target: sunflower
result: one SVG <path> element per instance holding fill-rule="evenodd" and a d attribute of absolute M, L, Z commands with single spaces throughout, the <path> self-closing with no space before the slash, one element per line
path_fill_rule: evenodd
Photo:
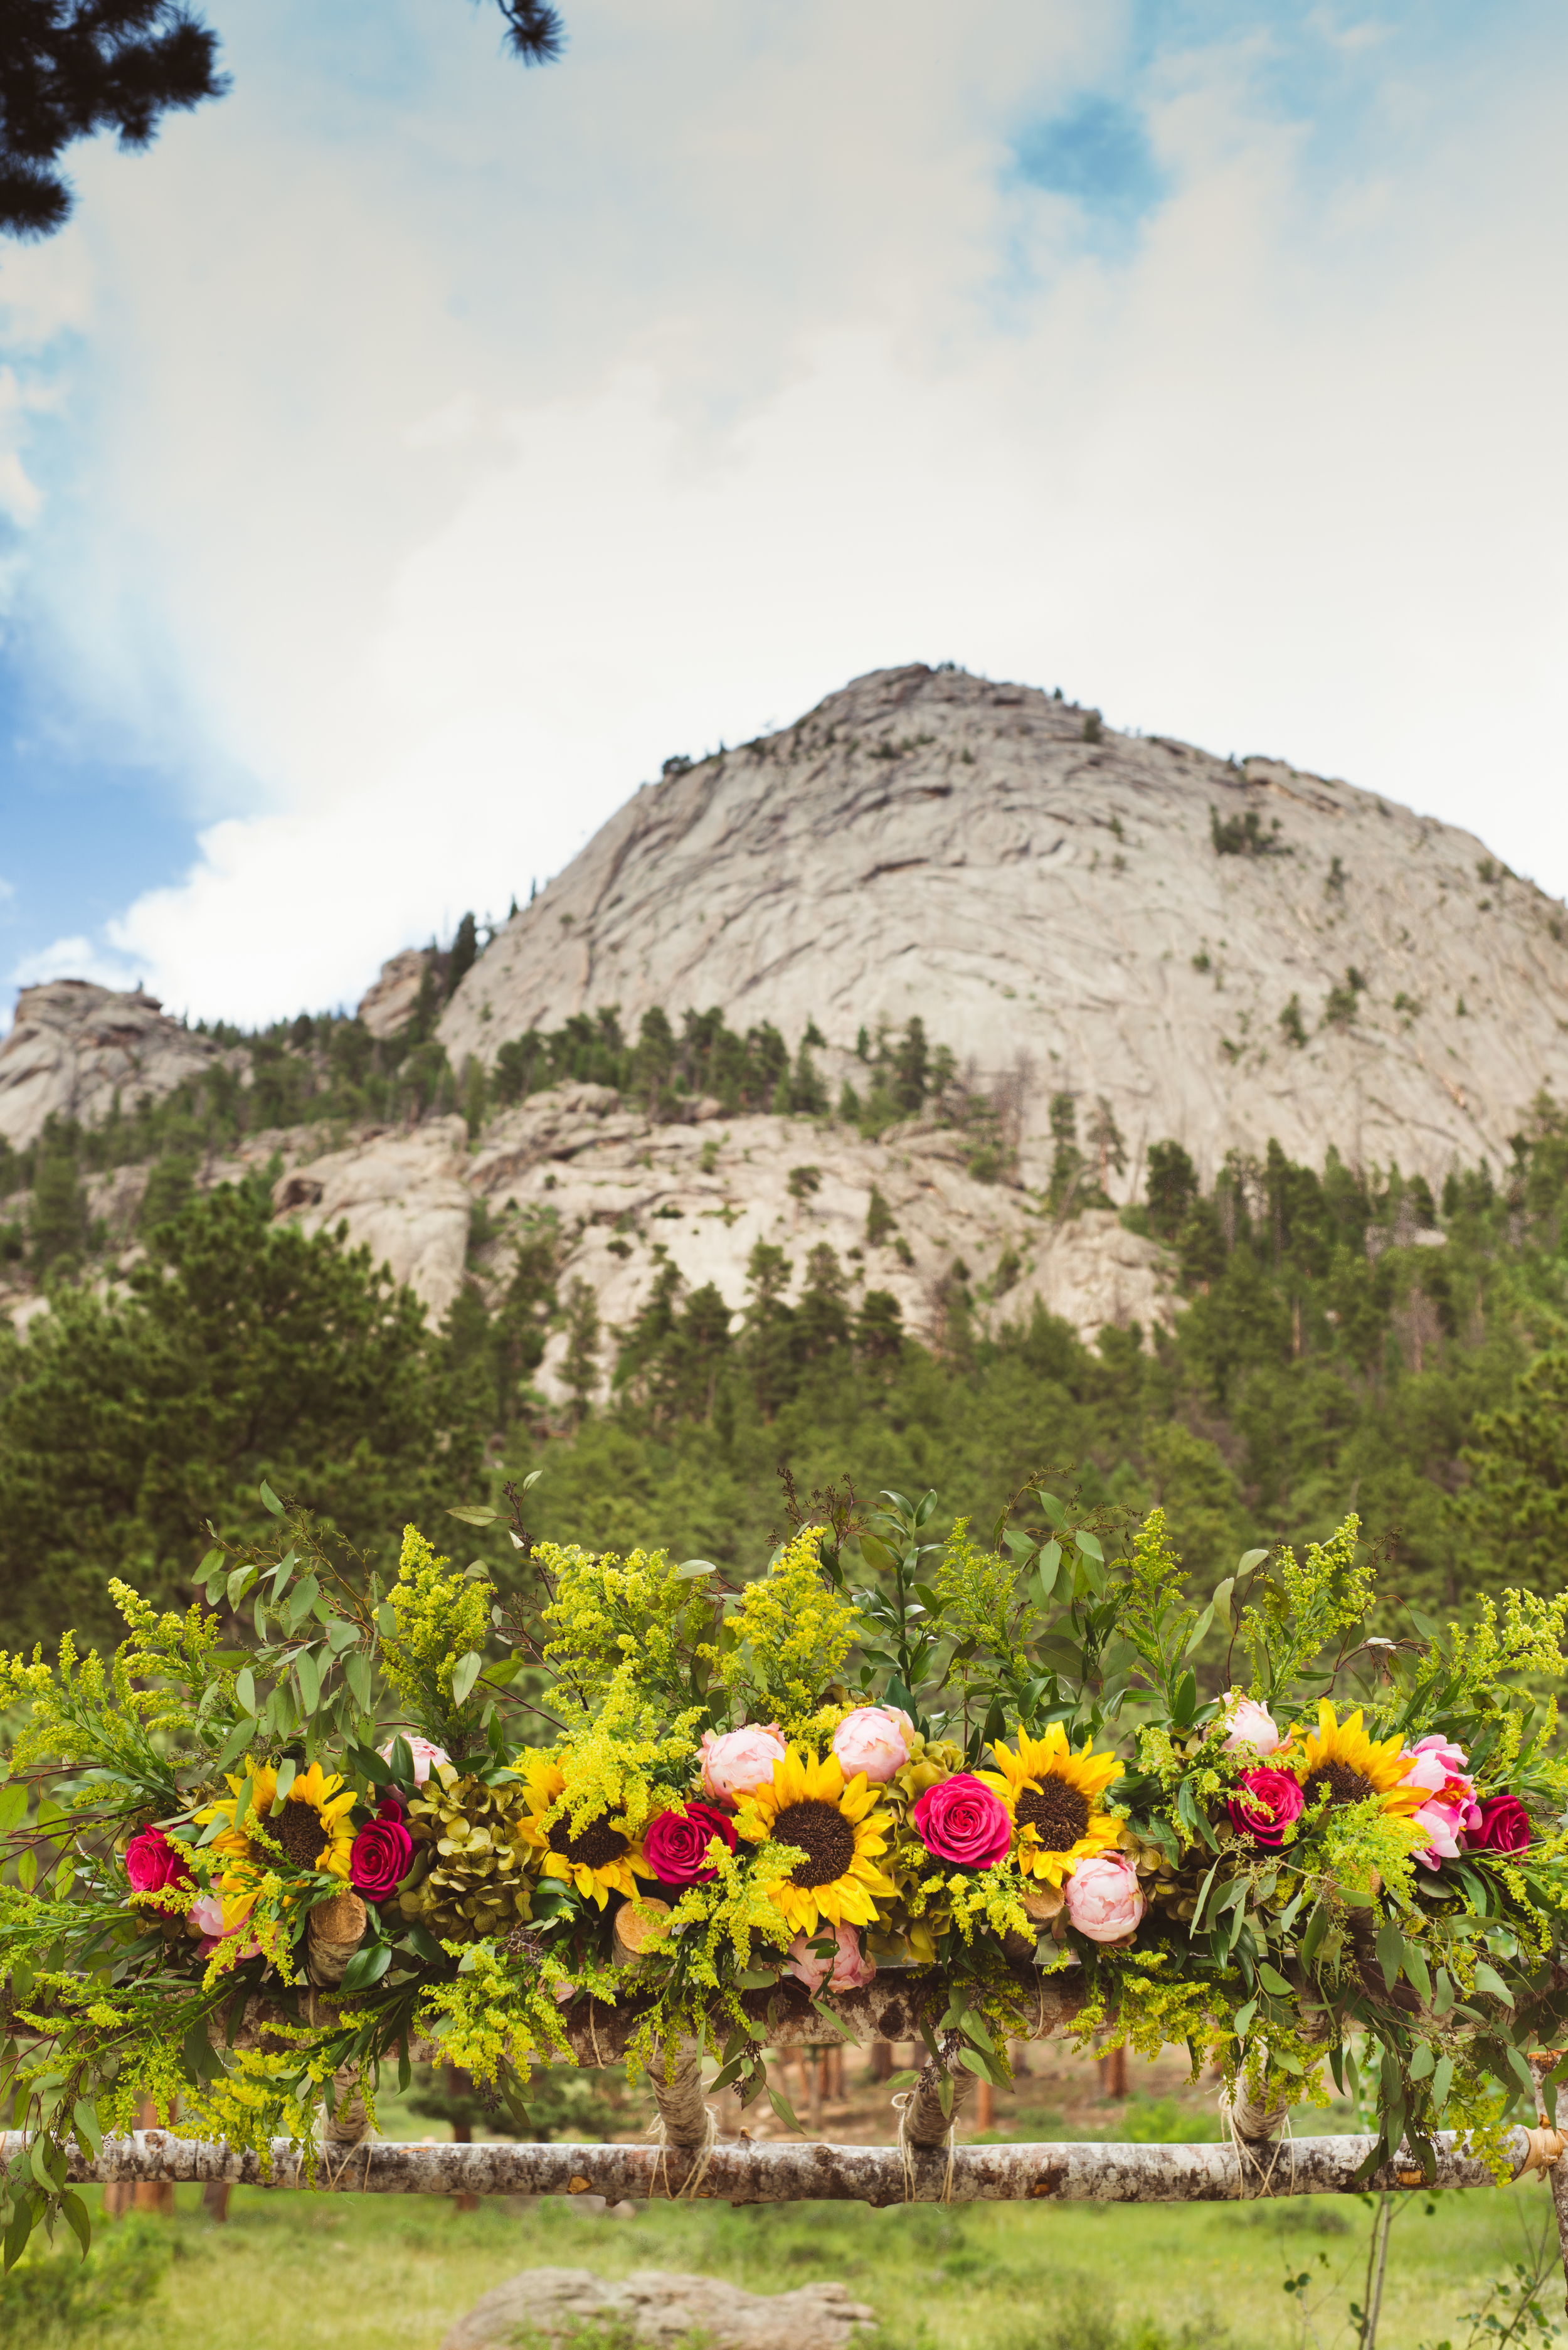
<path fill-rule="evenodd" d="M 999 1770 L 975 1775 L 1002 1800 L 1015 1824 L 1014 1856 L 1021 1870 L 1057 1887 L 1080 1862 L 1118 1846 L 1121 1822 L 1096 1807 L 1106 1787 L 1120 1774 L 1122 1765 L 1113 1753 L 1094 1754 L 1091 1742 L 1074 1754 L 1061 1723 L 1052 1723 L 1042 1739 L 1033 1738 L 1019 1726 L 1016 1752 L 998 1740 L 992 1745 Z"/>
<path fill-rule="evenodd" d="M 255 1868 L 271 1868 L 277 1856 L 253 1833 L 259 1827 L 295 1868 L 329 1874 L 346 1881 L 349 1875 L 353 1832 L 346 1818 L 356 1799 L 352 1789 L 345 1790 L 340 1774 L 325 1775 L 318 1762 L 297 1773 L 277 1808 L 277 1769 L 273 1765 L 249 1766 L 244 1777 L 226 1774 L 231 1794 L 228 1804 L 219 1803 L 194 1815 L 202 1825 L 223 1817 L 230 1824 L 213 1840 L 213 1849 L 228 1863 L 221 1879 L 225 1891 L 244 1891 Z M 251 1795 L 244 1822 L 236 1822 L 235 1814 L 248 1781 Z"/>
<path fill-rule="evenodd" d="M 1360 1804 L 1376 1795 L 1384 1810 L 1398 1814 L 1414 1813 L 1427 1799 L 1427 1790 L 1404 1783 L 1416 1758 L 1403 1755 L 1403 1739 L 1397 1734 L 1377 1744 L 1366 1737 L 1360 1708 L 1339 1723 L 1332 1704 L 1324 1699 L 1319 1704 L 1317 1731 L 1306 1734 L 1303 1752 L 1293 1763 L 1310 1805 L 1327 1791 L 1330 1808 Z"/>
<path fill-rule="evenodd" d="M 544 1853 L 540 1874 L 571 1883 L 581 1897 L 593 1898 L 602 1911 L 611 1889 L 634 1898 L 639 1891 L 634 1872 L 650 1877 L 654 1872 L 623 1821 L 618 1824 L 602 1813 L 575 1829 L 568 1807 L 549 1820 L 568 1783 L 559 1765 L 546 1756 L 519 1757 L 524 1780 L 528 1810 L 516 1833 L 521 1843 Z"/>
<path fill-rule="evenodd" d="M 772 1783 L 756 1786 L 742 1802 L 735 1823 L 740 1835 L 754 1844 L 771 1841 L 798 1848 L 806 1856 L 767 1889 L 794 1932 L 815 1934 L 821 1920 L 865 1926 L 876 1920 L 873 1894 L 894 1895 L 898 1887 L 875 1864 L 886 1848 L 892 1820 L 876 1809 L 877 1793 L 861 1772 L 847 1782 L 835 1755 L 817 1762 L 792 1744 L 784 1760 L 774 1763 Z"/>

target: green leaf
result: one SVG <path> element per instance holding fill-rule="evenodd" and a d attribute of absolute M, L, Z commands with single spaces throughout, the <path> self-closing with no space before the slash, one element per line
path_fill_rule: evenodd
<path fill-rule="evenodd" d="M 102 2136 L 95 2106 L 90 2101 L 84 2099 L 77 2102 L 73 2109 L 73 2125 L 88 2144 L 95 2158 L 101 2150 Z"/>
<path fill-rule="evenodd" d="M 954 2101 L 954 2084 L 950 2074 L 944 2073 L 939 2084 L 939 2099 L 944 2117 L 951 2119 Z"/>
<path fill-rule="evenodd" d="M 1207 1634 L 1214 1619 L 1215 1610 L 1214 1603 L 1210 1603 L 1199 1616 L 1186 1643 L 1182 1652 L 1184 1658 L 1193 1655 Z"/>
<path fill-rule="evenodd" d="M 1431 1998 L 1431 1980 L 1426 1958 L 1419 1946 L 1407 1938 L 1403 1946 L 1404 1969 L 1408 1979 L 1425 2002 L 1429 2002 Z"/>
<path fill-rule="evenodd" d="M 397 1615 L 389 1602 L 384 1602 L 377 1608 L 376 1620 L 379 1632 L 383 1639 L 391 1640 L 397 1634 Z"/>
<path fill-rule="evenodd" d="M 1269 1555 L 1267 1547 L 1249 1549 L 1239 1560 L 1234 1579 L 1238 1579 L 1266 1561 Z"/>
<path fill-rule="evenodd" d="M 264 1506 L 273 1514 L 280 1517 L 285 1514 L 284 1506 L 265 1479 L 259 1485 L 259 1497 Z"/>
<path fill-rule="evenodd" d="M 1184 1729 L 1190 1726 L 1196 1710 L 1197 1688 L 1195 1673 L 1190 1669 L 1181 1676 L 1176 1686 L 1171 1709 L 1171 1718 L 1174 1725 Z"/>
<path fill-rule="evenodd" d="M 315 1713 L 320 1700 L 320 1670 L 317 1657 L 308 1649 L 298 1653 L 295 1659 L 295 1678 L 299 1690 L 303 1716 L 307 1717 Z"/>
<path fill-rule="evenodd" d="M 752 2053 L 748 2047 L 724 2065 L 704 2093 L 709 2095 L 715 2095 L 732 2084 L 753 2062 Z"/>
<path fill-rule="evenodd" d="M 250 1667 L 246 1666 L 237 1674 L 235 1681 L 235 1698 L 246 1716 L 254 1717 L 256 1711 L 255 1693 L 254 1674 Z"/>
<path fill-rule="evenodd" d="M 345 1678 L 360 1712 L 369 1712 L 371 1704 L 372 1677 L 369 1660 L 361 1651 L 349 1657 L 345 1667 Z"/>
<path fill-rule="evenodd" d="M 1084 1669 L 1083 1651 L 1079 1645 L 1064 1637 L 1053 1635 L 1041 1639 L 1034 1644 L 1036 1654 L 1047 1669 L 1058 1674 L 1065 1674 L 1075 1680 L 1082 1679 Z"/>
<path fill-rule="evenodd" d="M 347 1993 L 365 1988 L 378 1981 L 389 1970 L 392 1956 L 392 1945 L 380 1939 L 362 1947 L 354 1953 L 346 1969 L 341 1982 L 342 1992 Z"/>
<path fill-rule="evenodd" d="M 8 1835 L 26 1818 L 28 1803 L 28 1790 L 26 1782 L 13 1782 L 0 1788 L 0 1835 Z"/>
<path fill-rule="evenodd" d="M 1054 1537 L 1042 1548 L 1037 1567 L 1037 1577 L 1043 1604 L 1048 1602 L 1055 1584 L 1063 1555 L 1062 1544 Z"/>
<path fill-rule="evenodd" d="M 1293 1988 L 1285 1978 L 1272 1966 L 1265 1961 L 1260 1961 L 1257 1966 L 1257 1977 L 1263 1989 L 1272 1996 L 1280 1998 L 1287 1998 L 1293 1996 Z"/>
<path fill-rule="evenodd" d="M 1189 1923 L 1189 1939 L 1195 1937 L 1203 1916 L 1210 1890 L 1220 1867 L 1220 1863 L 1217 1859 L 1211 1866 L 1202 1884 L 1192 1918 Z"/>
<path fill-rule="evenodd" d="M 274 1807 L 275 1814 L 280 1813 L 283 1804 L 286 1800 L 297 1775 L 297 1763 L 291 1758 L 285 1758 L 278 1765 L 276 1774 Z"/>
<path fill-rule="evenodd" d="M 216 1758 L 215 1768 L 220 1773 L 237 1760 L 257 1732 L 258 1725 L 254 1719 L 244 1718 L 232 1727 Z"/>
<path fill-rule="evenodd" d="M 862 1533 L 858 1539 L 862 1556 L 873 1571 L 884 1574 L 892 1573 L 896 1563 L 894 1554 L 887 1544 L 868 1534 Z M 770 2089 L 770 2097 L 775 2094 Z M 799 2127 L 792 2122 L 791 2126 Z"/>
<path fill-rule="evenodd" d="M 1228 1630 L 1232 1627 L 1231 1596 L 1236 1578 L 1232 1575 L 1222 1580 L 1216 1587 L 1211 1604 L 1214 1611 Z"/>
<path fill-rule="evenodd" d="M 497 1522 L 502 1513 L 493 1509 L 479 1505 L 463 1505 L 449 1508 L 445 1513 L 469 1525 L 483 1528 Z"/>
<path fill-rule="evenodd" d="M 1404 1938 L 1392 1919 L 1386 1919 L 1379 1929 L 1376 1943 L 1376 1955 L 1382 1970 L 1386 1989 L 1392 1991 L 1401 1968 L 1406 1946 Z"/>
<path fill-rule="evenodd" d="M 674 1572 L 672 1579 L 679 1581 L 699 1581 L 719 1571 L 713 1563 L 701 1559 L 694 1558 L 682 1563 Z"/>
<path fill-rule="evenodd" d="M 244 1565 L 230 1573 L 226 1582 L 227 1599 L 231 1609 L 235 1608 L 257 1578 L 259 1570 L 251 1565 Z"/>
<path fill-rule="evenodd" d="M 1326 1906 L 1320 1901 L 1314 1910 L 1301 1939 L 1300 1948 L 1303 1960 L 1310 1967 L 1324 1941 L 1330 1923 L 1330 1914 Z"/>
<path fill-rule="evenodd" d="M 1099 1565 L 1104 1565 L 1104 1552 L 1098 1538 L 1087 1529 L 1081 1528 L 1075 1530 L 1073 1537 L 1081 1555 Z"/>
<path fill-rule="evenodd" d="M 972 2073 L 983 2079 L 990 2080 L 992 2076 L 992 2065 L 985 2056 L 966 2046 L 957 2051 L 957 2061 Z"/>
<path fill-rule="evenodd" d="M 779 1981 L 775 1970 L 751 1967 L 735 1978 L 738 1988 L 744 1990 L 756 1990 L 774 1986 Z"/>
<path fill-rule="evenodd" d="M 1035 1492 L 1042 1513 L 1059 1534 L 1068 1532 L 1068 1517 L 1064 1504 L 1053 1494 L 1037 1486 L 1033 1489 Z"/>
<path fill-rule="evenodd" d="M 770 2082 L 767 2092 L 771 2105 L 777 2117 L 792 2131 L 804 2137 L 805 2133 L 787 2098 L 774 2089 Z M 866 1543 L 862 1538 L 862 1548 L 864 1552 Z"/>
<path fill-rule="evenodd" d="M 452 1680 L 452 1696 L 454 1706 L 461 1706 L 468 1697 L 483 1668 L 483 1659 L 478 1652 L 469 1651 L 459 1659 L 453 1669 Z"/>
<path fill-rule="evenodd" d="M 959 2018 L 959 2029 L 978 2047 L 991 2053 L 994 2052 L 995 2043 L 991 2032 L 982 2018 L 971 2009 Z"/>
<path fill-rule="evenodd" d="M 1478 1990 L 1486 1991 L 1511 2008 L 1515 2004 L 1513 1995 L 1502 1979 L 1492 1967 L 1484 1961 L 1477 1963 L 1475 1973 L 1475 1985 Z"/>
<path fill-rule="evenodd" d="M 1431 2109 L 1434 2114 L 1439 2114 L 1447 2104 L 1454 2066 L 1453 2058 L 1445 2056 L 1438 2062 L 1434 2075 L 1431 2095 Z"/>
<path fill-rule="evenodd" d="M 1014 1556 L 1026 1559 L 1033 1553 L 1034 1543 L 1028 1534 L 1015 1527 L 1008 1526 L 1003 1532 L 1002 1542 Z"/>
<path fill-rule="evenodd" d="M 401 1938 L 404 1944 L 427 1963 L 442 1964 L 446 1962 L 446 1954 L 436 1939 L 423 1924 L 416 1920 L 406 1929 Z"/>
<path fill-rule="evenodd" d="M 1256 2013 L 1257 2002 L 1255 1999 L 1248 2002 L 1241 2008 L 1237 2010 L 1232 2019 L 1232 2028 L 1238 2039 L 1244 2039 Z"/>
<path fill-rule="evenodd" d="M 80 2196 L 74 2189 L 67 2192 L 61 2199 L 60 2207 L 62 2214 L 77 2237 L 84 2258 L 89 2249 L 91 2238 L 90 2220 L 87 2209 Z"/>
<path fill-rule="evenodd" d="M 1431 2045 L 1423 2042 L 1417 2047 L 1412 2055 L 1408 2068 L 1408 2075 L 1413 2082 L 1424 2079 L 1434 2071 L 1435 2060 Z"/>

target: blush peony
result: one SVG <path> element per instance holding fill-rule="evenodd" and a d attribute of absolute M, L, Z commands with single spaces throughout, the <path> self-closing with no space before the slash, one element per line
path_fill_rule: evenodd
<path fill-rule="evenodd" d="M 1228 1732 L 1224 1744 L 1225 1751 L 1234 1752 L 1246 1747 L 1262 1756 L 1272 1754 L 1281 1744 L 1281 1733 L 1269 1710 L 1262 1704 L 1232 1689 L 1224 1701 L 1222 1711 Z"/>
<path fill-rule="evenodd" d="M 832 1749 L 847 1780 L 863 1772 L 870 1784 L 885 1784 L 909 1762 L 914 1726 L 909 1716 L 899 1709 L 888 1707 L 858 1707 L 847 1714 L 833 1734 Z"/>
<path fill-rule="evenodd" d="M 198 1956 L 208 1959 L 224 1939 L 245 1933 L 253 1900 L 243 1897 L 236 1901 L 227 1902 L 221 1897 L 212 1893 L 197 1898 L 187 1915 L 187 1930 L 202 1934 Z M 256 1957 L 260 1951 L 260 1943 L 253 1936 L 241 1946 L 239 1956 L 242 1960 Z"/>
<path fill-rule="evenodd" d="M 1147 1907 L 1132 1864 L 1120 1855 L 1105 1854 L 1082 1859 L 1064 1881 L 1064 1891 L 1069 1922 L 1078 1932 L 1096 1941 L 1108 1944 L 1130 1939 Z"/>
<path fill-rule="evenodd" d="M 657 1879 L 668 1887 L 680 1888 L 712 1882 L 717 1873 L 708 1856 L 710 1842 L 716 1835 L 732 1853 L 736 1846 L 736 1832 L 732 1820 L 714 1806 L 694 1801 L 669 1808 L 650 1820 L 642 1838 L 644 1854 Z"/>
<path fill-rule="evenodd" d="M 141 1829 L 131 1840 L 125 1856 L 125 1864 L 133 1898 L 160 1891 L 170 1885 L 191 1880 L 192 1875 L 185 1849 L 155 1825 Z"/>
<path fill-rule="evenodd" d="M 753 1725 L 716 1736 L 711 1730 L 703 1732 L 701 1773 L 703 1790 L 710 1798 L 732 1807 L 760 1785 L 771 1784 L 774 1763 L 786 1760 L 787 1749 L 777 1725 L 766 1727 Z"/>
<path fill-rule="evenodd" d="M 1262 1847 L 1276 1848 L 1282 1843 L 1284 1829 L 1300 1817 L 1305 1804 L 1301 1783 L 1290 1773 L 1260 1768 L 1244 1773 L 1238 1793 L 1229 1800 L 1227 1807 L 1231 1827 Z"/>
<path fill-rule="evenodd" d="M 1012 1823 L 1003 1804 L 975 1775 L 961 1772 L 929 1789 L 912 1807 L 909 1818 L 930 1854 L 940 1859 L 975 1868 L 990 1867 L 1006 1856 L 1012 1841 Z"/>
<path fill-rule="evenodd" d="M 861 1987 L 872 1981 L 877 1970 L 875 1962 L 863 1954 L 858 1932 L 855 1927 L 841 1922 L 834 1929 L 837 1947 L 832 1954 L 814 1949 L 813 1940 L 825 1940 L 828 1930 L 825 1925 L 814 1938 L 803 1931 L 795 1936 L 788 1950 L 788 1972 L 806 1985 L 815 1995 L 826 1982 L 831 1991 L 841 1991 Z"/>
<path fill-rule="evenodd" d="M 421 1736 L 404 1735 L 404 1741 L 412 1757 L 416 1783 L 422 1787 L 427 1783 L 432 1766 L 449 1762 L 450 1757 L 445 1751 Z M 378 1751 L 381 1758 L 390 1762 L 395 1739 L 389 1741 Z"/>

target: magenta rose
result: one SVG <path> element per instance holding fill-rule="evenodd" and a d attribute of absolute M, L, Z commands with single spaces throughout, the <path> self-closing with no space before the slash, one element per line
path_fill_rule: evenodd
<path fill-rule="evenodd" d="M 161 1829 L 150 1825 L 138 1833 L 126 1850 L 125 1864 L 133 1897 L 155 1893 L 171 1885 L 191 1880 L 192 1875 L 184 1848 L 171 1840 Z"/>
<path fill-rule="evenodd" d="M 394 1801 L 382 1801 L 378 1817 L 358 1830 L 350 1852 L 350 1882 L 354 1891 L 377 1903 L 389 1897 L 410 1867 L 413 1852 L 412 1838 L 403 1822 L 401 1806 Z"/>
<path fill-rule="evenodd" d="M 1260 1767 L 1244 1774 L 1238 1793 L 1229 1800 L 1228 1810 L 1231 1827 L 1262 1847 L 1276 1848 L 1282 1843 L 1284 1830 L 1300 1817 L 1305 1802 L 1302 1784 L 1292 1773 Z"/>
<path fill-rule="evenodd" d="M 1468 1843 L 1472 1849 L 1496 1852 L 1506 1856 L 1519 1856 L 1530 1848 L 1532 1838 L 1531 1821 L 1523 1804 L 1512 1793 L 1504 1793 L 1487 1799 L 1480 1807 L 1480 1824 L 1469 1831 Z"/>
<path fill-rule="evenodd" d="M 1012 1842 L 1012 1824 L 1003 1804 L 974 1774 L 959 1773 L 926 1791 L 913 1806 L 909 1817 L 931 1856 L 969 1867 L 986 1868 L 1004 1858 Z"/>
<path fill-rule="evenodd" d="M 707 1856 L 711 1837 L 718 1835 L 732 1853 L 736 1849 L 736 1831 L 732 1818 L 713 1806 L 697 1801 L 668 1808 L 649 1822 L 642 1838 L 645 1856 L 660 1883 L 674 1888 L 712 1882 L 716 1872 Z"/>

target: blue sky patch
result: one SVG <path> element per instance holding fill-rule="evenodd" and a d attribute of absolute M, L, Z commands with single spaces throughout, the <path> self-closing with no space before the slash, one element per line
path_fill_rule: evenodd
<path fill-rule="evenodd" d="M 1103 96 L 1087 96 L 1064 114 L 1028 127 L 1015 142 L 1018 175 L 1027 183 L 1076 201 L 1087 214 L 1121 227 L 1132 226 L 1159 203 L 1167 191 L 1167 181 L 1157 161 L 1141 118 L 1133 109 Z"/>

